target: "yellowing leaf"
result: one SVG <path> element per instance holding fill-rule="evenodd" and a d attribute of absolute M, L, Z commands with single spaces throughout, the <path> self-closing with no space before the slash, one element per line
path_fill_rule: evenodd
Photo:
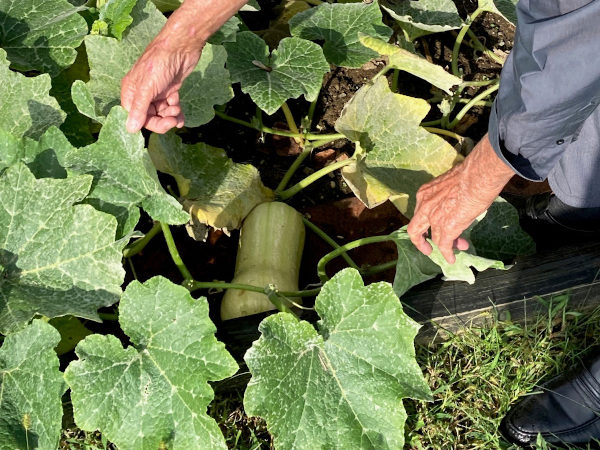
<path fill-rule="evenodd" d="M 375 82 L 363 86 L 347 104 L 336 124 L 336 130 L 355 142 L 359 148 L 356 162 L 343 168 L 342 175 L 357 197 L 370 208 L 390 199 L 403 213 L 411 215 L 414 208 L 414 195 L 421 185 L 449 169 L 462 158 L 451 145 L 441 138 L 424 130 L 419 124 L 431 108 L 424 100 L 392 93 L 385 78 L 379 77 Z"/>

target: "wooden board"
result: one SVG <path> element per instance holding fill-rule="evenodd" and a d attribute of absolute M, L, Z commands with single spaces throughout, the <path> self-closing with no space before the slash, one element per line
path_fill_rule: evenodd
<path fill-rule="evenodd" d="M 473 324 L 479 324 L 494 317 L 507 318 L 509 314 L 512 320 L 523 322 L 538 317 L 541 311 L 547 308 L 538 299 L 567 291 L 569 295 L 569 310 L 581 311 L 588 310 L 600 305 L 600 240 L 573 244 L 541 250 L 535 255 L 519 259 L 513 267 L 506 271 L 488 270 L 477 275 L 475 284 L 471 285 L 464 282 L 446 282 L 435 280 L 415 287 L 402 298 L 407 313 L 424 325 L 419 335 L 419 340 L 429 340 L 433 337 L 449 332 L 457 332 Z"/>

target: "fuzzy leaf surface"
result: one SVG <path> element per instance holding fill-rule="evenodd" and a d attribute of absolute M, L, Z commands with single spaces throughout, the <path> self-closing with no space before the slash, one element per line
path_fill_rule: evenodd
<path fill-rule="evenodd" d="M 453 0 L 421 0 L 417 1 L 407 0 L 383 0 L 382 6 L 398 23 L 403 30 L 408 40 L 412 41 L 421 36 L 433 33 L 443 32 L 460 28 L 463 22 L 459 15 Z"/>
<path fill-rule="evenodd" d="M 174 197 L 165 192 L 158 180 L 156 172 L 149 155 L 144 146 L 144 139 L 140 132 L 132 134 L 126 131 L 127 112 L 118 105 L 112 109 L 108 116 L 96 142 L 84 148 L 72 148 L 66 151 L 60 151 L 65 155 L 60 158 L 62 165 L 77 173 L 86 173 L 94 176 L 94 186 L 85 201 L 98 209 L 114 215 L 119 221 L 118 235 L 123 236 L 132 230 L 139 218 L 139 206 L 143 207 L 155 220 L 171 224 L 182 224 L 188 221 L 188 217 Z"/>
<path fill-rule="evenodd" d="M 440 66 L 432 63 L 420 56 L 407 50 L 361 33 L 360 38 L 361 43 L 367 47 L 375 51 L 380 55 L 388 56 L 388 66 L 397 69 L 407 72 L 426 81 L 450 94 L 454 86 L 459 85 L 463 80 L 447 72 Z"/>
<path fill-rule="evenodd" d="M 517 25 L 517 21 L 516 6 L 519 0 L 478 0 L 478 8 L 480 8 L 490 12 L 495 13 L 500 15 L 513 25 Z"/>
<path fill-rule="evenodd" d="M 79 204 L 87 195 L 92 185 L 92 176 L 74 176 L 64 179 L 36 179 L 24 164 L 17 163 L 4 171 L 0 178 L 0 267 L 2 274 L 0 285 L 0 332 L 4 334 L 20 327 L 36 314 L 55 317 L 69 314 L 98 321 L 97 308 L 108 306 L 118 301 L 125 272 L 121 265 L 123 241 L 115 242 L 116 221 L 114 217 L 96 210 L 92 206 Z"/>
<path fill-rule="evenodd" d="M 0 83 L 3 88 L 0 98 L 0 109 L 11 113 L 2 114 L 0 118 L 0 127 L 17 137 L 27 136 L 33 138 L 39 138 L 51 125 L 60 126 L 67 115 L 61 109 L 56 99 L 50 96 L 51 80 L 49 75 L 45 74 L 34 77 L 27 77 L 10 69 L 5 50 L 0 49 Z"/>
<path fill-rule="evenodd" d="M 253 32 L 245 31 L 238 34 L 235 43 L 225 43 L 228 55 L 227 66 L 231 74 L 232 82 L 240 82 L 242 91 L 250 95 L 253 101 L 264 111 L 270 115 L 276 112 L 286 100 L 304 95 L 307 101 L 313 101 L 319 93 L 324 74 L 329 71 L 329 65 L 326 61 L 320 46 L 310 41 L 295 37 L 286 38 L 281 40 L 279 47 L 270 54 L 267 44 Z"/>
<path fill-rule="evenodd" d="M 109 0 L 99 9 L 99 20 L 106 24 L 110 34 L 120 40 L 124 31 L 134 21 L 130 14 L 137 1 L 138 0 Z"/>
<path fill-rule="evenodd" d="M 73 6 L 66 0 L 0 0 L 0 47 L 6 51 L 12 66 L 20 70 L 35 70 L 41 72 L 48 73 L 53 76 L 72 64 L 76 57 L 76 49 L 81 43 L 88 30 L 86 22 L 82 16 L 78 14 L 79 8 Z"/>
<path fill-rule="evenodd" d="M 106 36 L 92 35 L 86 37 L 85 41 L 90 67 L 90 80 L 87 84 L 78 83 L 73 86 L 73 100 L 81 112 L 97 121 L 102 122 L 113 106 L 120 104 L 121 80 L 137 60 L 149 43 L 166 23 L 166 19 L 149 0 L 139 0 L 131 13 L 134 22 L 125 32 L 121 41 Z M 208 122 L 214 117 L 213 105 L 226 103 L 233 95 L 228 73 L 224 66 L 226 59 L 226 52 L 222 47 L 208 44 L 204 47 L 199 63 L 183 84 L 179 92 L 183 111 L 185 116 L 186 126 L 195 127 Z"/>
<path fill-rule="evenodd" d="M 416 362 L 413 341 L 419 325 L 407 316 L 388 282 L 365 286 L 358 272 L 353 269 L 347 269 L 340 272 L 324 285 L 315 303 L 315 307 L 321 319 L 318 324 L 318 333 L 309 322 L 299 321 L 290 314 L 280 313 L 267 318 L 258 326 L 262 334 L 246 354 L 245 359 L 252 376 L 245 393 L 244 406 L 247 413 L 265 418 L 277 448 L 287 449 L 338 448 L 369 449 L 402 448 L 404 441 L 404 425 L 406 416 L 401 399 L 407 397 L 431 400 L 431 393 Z"/>
<path fill-rule="evenodd" d="M 356 162 L 342 168 L 342 175 L 357 197 L 371 209 L 389 199 L 405 214 L 412 215 L 416 192 L 421 185 L 446 171 L 462 158 L 450 144 L 438 136 L 428 132 L 419 125 L 431 107 L 424 100 L 392 93 L 384 77 L 379 77 L 375 82 L 364 85 L 345 106 L 340 117 L 336 123 L 336 130 L 345 135 L 352 141 L 358 143 L 362 149 Z"/>
<path fill-rule="evenodd" d="M 365 47 L 359 40 L 359 32 L 387 41 L 392 34 L 392 30 L 383 24 L 381 12 L 378 2 L 374 1 L 369 4 L 362 3 L 350 4 L 337 4 L 323 3 L 315 8 L 311 8 L 294 16 L 289 22 L 291 35 L 310 40 L 324 41 L 323 51 L 328 62 L 339 66 L 356 68 L 373 58 L 378 56 L 377 53 Z"/>
<path fill-rule="evenodd" d="M 161 277 L 155 277 L 142 284 L 136 281 L 129 284 L 121 300 L 119 318 L 122 329 L 130 338 L 133 345 L 125 348 L 115 336 L 91 335 L 77 346 L 76 352 L 79 359 L 71 363 L 65 372 L 65 378 L 70 387 L 76 424 L 82 429 L 92 431 L 97 429 L 120 449 L 157 449 L 161 444 L 170 449 L 227 449 L 218 424 L 206 414 L 207 407 L 213 398 L 213 391 L 206 381 L 217 381 L 232 375 L 237 371 L 237 364 L 214 335 L 216 328 L 208 317 L 208 304 L 205 298 L 193 299 L 187 290 Z"/>
<path fill-rule="evenodd" d="M 51 326 L 40 320 L 36 320 L 22 330 L 7 336 L 0 350 L 0 414 L 0 449 L 7 450 L 34 448 L 39 449 L 54 449 L 58 447 L 61 430 L 63 412 L 61 398 L 66 389 L 62 374 L 59 370 L 59 361 L 54 349 L 60 339 L 58 332 Z M 29 422 L 27 432 L 24 426 Z"/>
<path fill-rule="evenodd" d="M 183 144 L 181 138 L 171 132 L 163 135 L 152 134 L 150 138 L 149 152 L 156 169 L 174 176 L 177 182 L 181 199 L 185 209 L 201 223 L 217 228 L 230 230 L 239 228 L 243 220 L 256 205 L 273 200 L 273 193 L 262 184 L 258 171 L 253 165 L 235 163 L 228 158 L 224 150 L 201 143 L 191 145 Z"/>

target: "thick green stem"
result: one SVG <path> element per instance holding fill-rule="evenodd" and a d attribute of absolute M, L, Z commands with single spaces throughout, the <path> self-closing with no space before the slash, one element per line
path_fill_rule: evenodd
<path fill-rule="evenodd" d="M 463 137 L 451 131 L 443 129 L 430 127 L 422 127 L 426 130 L 431 133 L 448 136 L 453 138 L 460 142 L 461 142 L 465 139 Z"/>
<path fill-rule="evenodd" d="M 300 132 L 296 124 L 290 109 L 285 101 L 280 108 L 284 114 L 289 129 L 295 134 L 300 135 Z M 301 137 L 296 137 L 295 140 L 300 144 L 302 144 L 303 140 Z"/>
<path fill-rule="evenodd" d="M 441 119 L 439 119 L 435 120 L 426 122 L 421 122 L 421 124 L 420 125 L 424 127 L 429 126 L 431 126 L 440 125 L 442 121 Z"/>
<path fill-rule="evenodd" d="M 286 187 L 292 177 L 297 170 L 305 159 L 311 154 L 312 150 L 312 145 L 309 143 L 297 157 L 287 171 L 275 190 L 275 195 L 278 196 Z"/>
<path fill-rule="evenodd" d="M 476 96 L 471 99 L 461 110 L 456 116 L 454 120 L 448 124 L 448 129 L 453 129 L 465 115 L 468 111 L 480 101 L 487 97 L 494 92 L 498 90 L 499 86 L 499 83 L 497 83 L 490 87 Z"/>
<path fill-rule="evenodd" d="M 366 276 L 374 275 L 381 272 L 394 268 L 397 266 L 397 260 L 393 260 L 395 261 L 391 261 L 374 266 L 365 268 L 360 270 L 361 275 Z"/>
<path fill-rule="evenodd" d="M 287 137 L 296 138 L 305 138 L 308 140 L 323 140 L 328 139 L 332 141 L 337 139 L 346 138 L 344 134 L 318 134 L 308 133 L 304 134 L 300 133 L 295 133 L 283 130 L 279 130 L 267 127 L 263 125 L 258 127 L 251 123 L 240 119 L 229 116 L 226 114 L 219 111 L 215 111 L 215 114 L 222 119 L 258 131 L 270 134 Z"/>
<path fill-rule="evenodd" d="M 318 101 L 318 95 L 313 102 L 311 102 L 307 116 L 306 125 L 306 129 L 310 129 L 312 128 L 312 124 Z"/>
<path fill-rule="evenodd" d="M 161 226 L 165 240 L 167 244 L 169 252 L 173 261 L 177 267 L 184 279 L 187 285 L 188 283 L 194 280 L 191 274 L 183 262 L 181 258 L 175 243 L 170 229 L 168 225 L 161 222 Z"/>
<path fill-rule="evenodd" d="M 493 78 L 489 80 L 471 81 L 465 81 L 460 84 L 458 88 L 459 92 L 462 92 L 465 88 L 470 87 L 478 87 L 487 86 L 498 82 L 498 78 Z"/>
<path fill-rule="evenodd" d="M 345 160 L 338 161 L 328 165 L 321 169 L 308 176 L 290 188 L 283 191 L 279 193 L 279 200 L 286 200 L 299 192 L 311 184 L 329 173 L 355 162 L 355 158 L 353 157 Z"/>
<path fill-rule="evenodd" d="M 156 222 L 150 230 L 141 238 L 126 247 L 123 251 L 123 256 L 126 258 L 130 258 L 135 255 L 141 252 L 154 236 L 160 232 L 161 232 L 161 223 Z"/>
<path fill-rule="evenodd" d="M 462 27 L 457 37 L 453 48 L 452 55 L 452 72 L 455 76 L 459 77 L 461 76 L 458 67 L 458 57 L 460 49 L 461 44 L 465 36 L 471 25 L 474 21 L 484 10 L 484 9 L 477 8 Z"/>
<path fill-rule="evenodd" d="M 398 69 L 394 69 L 392 77 L 392 81 L 391 90 L 393 92 L 398 92 L 398 85 L 399 75 L 400 71 Z"/>
<path fill-rule="evenodd" d="M 365 245 L 382 242 L 391 241 L 395 240 L 389 235 L 385 235 L 381 236 L 375 236 L 359 239 L 343 245 L 324 256 L 319 260 L 317 268 L 319 277 L 322 282 L 328 281 L 329 279 L 326 273 L 326 266 L 328 262 L 348 251 Z"/>
<path fill-rule="evenodd" d="M 500 65 L 502 65 L 506 62 L 503 58 L 497 55 L 491 50 L 486 47 L 481 43 L 475 33 L 469 28 L 467 32 L 473 43 L 473 48 L 480 51 Z"/>
<path fill-rule="evenodd" d="M 193 281 L 190 285 L 190 290 L 193 291 L 201 289 L 234 289 L 245 290 L 255 292 L 264 293 L 268 291 L 270 287 L 261 287 L 250 285 L 234 283 L 218 282 L 203 282 Z M 320 292 L 320 288 L 315 288 L 317 289 L 294 291 L 276 291 L 279 295 L 287 297 L 310 297 L 316 295 Z"/>
<path fill-rule="evenodd" d="M 377 79 L 379 77 L 385 75 L 388 71 L 393 69 L 393 67 L 389 66 L 384 66 L 378 73 L 373 76 L 371 81 L 373 81 Z"/>
<path fill-rule="evenodd" d="M 340 248 L 340 245 L 328 235 L 320 228 L 316 225 L 307 219 L 303 217 L 304 224 L 322 239 L 331 246 L 335 249 Z M 348 254 L 344 252 L 341 256 L 348 264 L 351 267 L 358 270 L 359 269 L 357 265 L 351 258 Z"/>

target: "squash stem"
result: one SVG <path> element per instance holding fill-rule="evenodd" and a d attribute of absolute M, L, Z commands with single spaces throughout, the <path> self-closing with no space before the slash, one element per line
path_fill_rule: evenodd
<path fill-rule="evenodd" d="M 310 229 L 318 236 L 335 249 L 340 248 L 340 245 L 328 235 L 320 228 L 316 225 L 304 217 L 303 216 L 303 221 L 305 225 Z M 357 265 L 346 252 L 341 254 L 343 259 L 347 262 L 349 266 L 355 269 L 359 269 Z"/>
<path fill-rule="evenodd" d="M 323 283 L 329 280 L 329 278 L 326 273 L 326 265 L 335 258 L 345 252 L 365 245 L 382 242 L 391 241 L 395 239 L 390 235 L 384 235 L 380 236 L 373 236 L 356 240 L 343 245 L 322 257 L 319 261 L 317 266 L 318 276 Z"/>
<path fill-rule="evenodd" d="M 396 267 L 398 260 L 394 260 L 388 262 L 373 266 L 364 268 L 360 270 L 361 276 L 368 276 L 383 272 L 392 268 Z"/>
<path fill-rule="evenodd" d="M 465 115 L 468 111 L 480 101 L 487 97 L 491 94 L 499 89 L 499 83 L 496 83 L 490 87 L 471 99 L 461 110 L 456 116 L 448 125 L 448 129 L 453 129 Z"/>
<path fill-rule="evenodd" d="M 485 45 L 481 43 L 475 33 L 469 28 L 467 32 L 473 43 L 472 47 L 476 50 L 480 51 L 500 65 L 504 65 L 505 61 L 503 58 L 495 54 L 492 50 L 488 49 Z"/>
<path fill-rule="evenodd" d="M 244 284 L 220 282 L 205 282 L 193 281 L 190 285 L 190 290 L 193 291 L 201 289 L 232 289 L 245 290 L 254 292 L 265 293 L 270 287 L 262 287 Z M 320 291 L 320 287 L 315 289 L 295 291 L 280 291 L 276 290 L 277 294 L 286 297 L 309 297 L 317 295 Z"/>
<path fill-rule="evenodd" d="M 289 107 L 285 101 L 280 108 L 284 114 L 288 127 L 294 134 L 302 135 L 301 134 L 296 124 L 291 111 Z M 294 139 L 298 144 L 302 145 L 303 141 L 302 137 L 295 137 Z"/>
<path fill-rule="evenodd" d="M 291 178 L 300 166 L 305 159 L 311 154 L 313 148 L 310 142 L 304 148 L 302 152 L 300 153 L 286 172 L 284 176 L 278 185 L 275 191 L 276 196 L 284 190 L 287 186 Z"/>
<path fill-rule="evenodd" d="M 391 91 L 395 93 L 399 92 L 398 91 L 398 87 L 399 75 L 400 71 L 398 69 L 394 69 L 392 77 Z"/>
<path fill-rule="evenodd" d="M 130 258 L 135 255 L 141 252 L 150 241 L 157 234 L 162 231 L 160 223 L 156 222 L 150 230 L 141 238 L 135 241 L 131 244 L 126 247 L 123 251 L 123 256 L 126 258 Z"/>
<path fill-rule="evenodd" d="M 184 282 L 188 285 L 193 282 L 193 278 L 191 274 L 183 262 L 177 248 L 175 243 L 170 229 L 167 224 L 160 222 L 161 226 L 165 240 L 167 244 L 169 252 L 173 261 L 177 267 L 184 279 Z"/>
<path fill-rule="evenodd" d="M 485 9 L 477 8 L 467 20 L 459 32 L 454 45 L 452 53 L 452 60 L 451 64 L 452 68 L 452 72 L 455 76 L 460 77 L 461 75 L 458 68 L 458 58 L 461 44 L 465 36 L 471 25 L 474 21 Z"/>
<path fill-rule="evenodd" d="M 438 128 L 428 127 L 422 127 L 426 130 L 431 133 L 437 134 L 440 135 L 444 135 L 453 138 L 459 142 L 460 144 L 464 139 L 464 137 L 463 137 L 458 134 L 448 130 Z"/>
<path fill-rule="evenodd" d="M 288 199 L 302 190 L 311 184 L 329 173 L 355 162 L 355 158 L 353 157 L 345 160 L 335 162 L 330 164 L 308 176 L 290 188 L 280 192 L 279 195 L 279 199 L 284 200 Z"/>

